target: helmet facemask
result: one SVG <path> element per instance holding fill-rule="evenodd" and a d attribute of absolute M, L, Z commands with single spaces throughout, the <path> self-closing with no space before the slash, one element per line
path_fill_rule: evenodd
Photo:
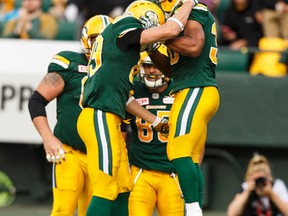
<path fill-rule="evenodd" d="M 139 76 L 141 81 L 145 84 L 147 88 L 151 89 L 155 89 L 164 85 L 169 81 L 169 78 L 165 77 L 162 73 L 158 73 L 160 72 L 154 74 L 146 73 L 144 68 L 147 67 L 154 67 L 153 63 L 150 58 L 145 51 L 141 53 L 140 66 L 140 71 Z"/>

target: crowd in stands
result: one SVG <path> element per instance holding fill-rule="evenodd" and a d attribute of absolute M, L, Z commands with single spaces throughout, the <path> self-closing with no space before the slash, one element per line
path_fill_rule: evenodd
<path fill-rule="evenodd" d="M 131 0 L 108 0 L 104 1 L 100 0 L 45 0 L 0 0 L 0 36 L 4 38 L 40 39 L 49 39 L 78 40 L 80 37 L 82 26 L 86 20 L 97 14 L 106 14 L 113 18 L 123 13 L 125 8 L 133 1 Z"/>
<path fill-rule="evenodd" d="M 281 77 L 287 75 L 287 65 L 288 57 L 287 52 L 288 42 L 288 0 L 202 0 L 211 11 L 217 20 L 218 28 L 218 44 L 231 50 L 245 52 L 244 54 L 248 56 L 247 69 L 252 75 L 260 74 L 264 75 Z M 106 14 L 113 18 L 122 14 L 124 10 L 133 0 L 31 0 L 0 0 L 0 37 L 9 38 L 49 39 L 64 40 L 78 40 L 80 37 L 80 31 L 85 21 L 94 15 L 99 14 Z M 274 59 L 269 65 L 262 64 L 265 59 Z"/>

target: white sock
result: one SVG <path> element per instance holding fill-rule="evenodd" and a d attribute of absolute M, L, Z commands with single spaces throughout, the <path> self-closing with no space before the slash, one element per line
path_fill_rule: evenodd
<path fill-rule="evenodd" d="M 203 216 L 202 209 L 200 207 L 198 202 L 194 202 L 192 203 L 185 203 L 186 213 L 186 215 L 184 216 Z"/>

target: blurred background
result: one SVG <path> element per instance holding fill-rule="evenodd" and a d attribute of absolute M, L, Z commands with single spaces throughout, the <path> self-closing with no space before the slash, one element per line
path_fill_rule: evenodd
<path fill-rule="evenodd" d="M 217 24 L 219 50 L 218 55 L 217 77 L 221 99 L 221 104 L 219 110 L 209 125 L 205 156 L 201 166 L 205 176 L 204 210 L 212 215 L 225 215 L 226 210 L 229 203 L 240 189 L 248 162 L 255 151 L 266 156 L 271 164 L 273 175 L 283 179 L 287 185 L 288 179 L 287 167 L 288 163 L 288 81 L 287 77 L 288 59 L 287 43 L 288 37 L 288 10 L 287 1 L 243 0 L 206 0 L 204 1 L 215 17 Z M 51 164 L 47 163 L 41 140 L 33 126 L 28 112 L 27 103 L 33 90 L 47 71 L 48 64 L 53 55 L 62 50 L 82 51 L 79 40 L 82 26 L 85 20 L 96 14 L 106 14 L 112 17 L 120 16 L 131 0 L 26 0 L 0 0 L 0 215 L 9 210 L 12 215 L 20 215 L 14 206 L 18 206 L 23 216 L 27 205 L 27 215 L 31 215 L 29 207 L 33 205 L 34 215 L 49 215 L 51 202 Z M 49 122 L 52 126 L 55 122 L 55 104 L 51 103 L 47 108 Z M 29 5 L 29 1 L 35 1 L 39 4 Z M 279 20 L 273 23 L 271 17 Z M 7 198 L 7 189 L 10 194 Z"/>

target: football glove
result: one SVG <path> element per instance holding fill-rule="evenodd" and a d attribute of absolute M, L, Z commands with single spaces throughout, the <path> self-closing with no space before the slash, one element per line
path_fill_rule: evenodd
<path fill-rule="evenodd" d="M 148 54 L 150 54 L 158 49 L 161 45 L 161 43 L 160 42 L 157 42 L 147 45 L 145 51 L 147 51 Z"/>
<path fill-rule="evenodd" d="M 169 131 L 168 120 L 164 118 L 162 119 L 158 117 L 157 117 L 155 121 L 153 122 L 152 126 L 155 131 L 160 132 L 162 136 L 167 137 L 168 137 L 169 133 Z"/>

